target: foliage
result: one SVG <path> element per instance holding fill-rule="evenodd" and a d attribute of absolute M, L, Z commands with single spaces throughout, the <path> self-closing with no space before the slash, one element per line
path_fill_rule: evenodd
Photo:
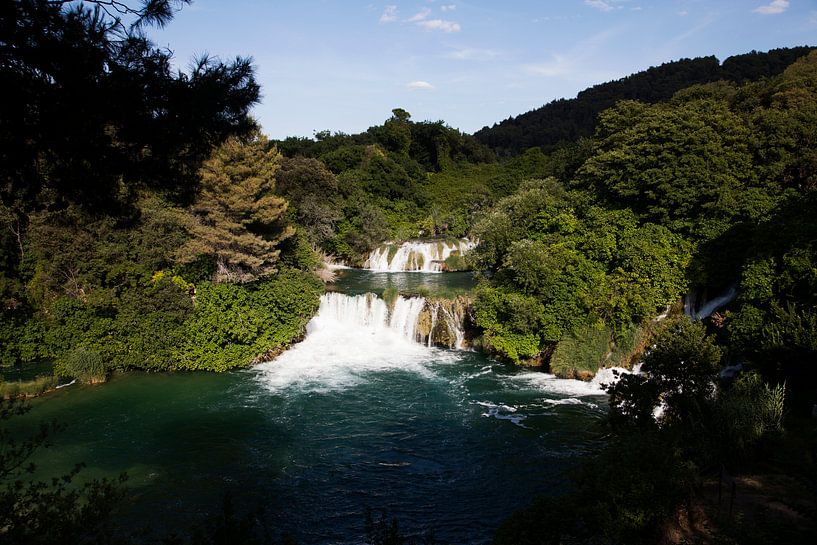
<path fill-rule="evenodd" d="M 36 377 L 32 380 L 20 381 L 0 381 L 0 399 L 14 399 L 20 397 L 35 397 L 52 390 L 58 386 L 60 380 L 55 375 Z"/>
<path fill-rule="evenodd" d="M 665 329 L 657 334 L 652 348 L 645 357 L 641 369 L 643 375 L 626 375 L 608 388 L 610 396 L 610 422 L 615 426 L 651 427 L 650 417 L 659 404 L 663 409 L 660 422 L 666 426 L 675 426 L 690 431 L 704 424 L 709 404 L 715 395 L 714 381 L 720 368 L 721 350 L 706 333 L 703 324 L 682 319 L 667 325 Z"/>
<path fill-rule="evenodd" d="M 176 353 L 179 368 L 195 370 L 224 371 L 231 368 L 247 366 L 255 359 L 282 349 L 304 333 L 306 324 L 318 307 L 321 284 L 313 275 L 293 270 L 283 270 L 275 276 L 246 286 L 204 283 L 197 289 L 197 304 L 193 316 L 185 324 L 185 336 Z"/>
<path fill-rule="evenodd" d="M 279 243 L 293 233 L 293 229 L 281 225 L 280 219 L 287 206 L 287 202 L 274 194 L 274 176 L 282 159 L 274 148 L 269 149 L 266 137 L 255 133 L 247 141 L 227 140 L 201 168 L 201 191 L 191 209 L 192 216 L 186 225 L 191 238 L 177 251 L 177 258 L 182 264 L 192 262 L 205 255 L 217 264 L 215 282 L 246 282 L 274 273 L 280 252 Z"/>
<path fill-rule="evenodd" d="M 283 160 L 281 168 L 276 175 L 276 185 L 278 192 L 285 196 L 295 211 L 295 219 L 305 230 L 310 240 L 316 244 L 324 244 L 332 238 L 337 223 L 342 217 L 342 199 L 335 176 L 319 160 L 308 158 L 296 157 Z"/>
<path fill-rule="evenodd" d="M 674 513 L 677 505 L 686 495 L 695 478 L 695 467 L 683 459 L 679 450 L 669 447 L 656 433 L 641 433 L 637 437 L 629 436 L 615 438 L 601 451 L 582 464 L 574 479 L 576 489 L 565 495 L 553 498 L 542 498 L 529 507 L 514 514 L 503 523 L 493 540 L 496 545 L 509 545 L 581 543 L 640 544 L 656 543 L 659 526 Z"/>
<path fill-rule="evenodd" d="M 150 0 L 133 9 L 125 2 L 50 2 L 29 0 L 4 4 L 0 40 L 8 50 L 0 64 L 0 75 L 9 92 L 0 106 L 1 144 L 4 151 L 0 172 L 3 180 L 2 200 L 7 206 L 15 202 L 26 209 L 53 199 L 109 205 L 139 187 L 154 187 L 188 197 L 196 184 L 196 171 L 213 147 L 232 135 L 247 133 L 254 124 L 247 114 L 260 95 L 250 60 L 242 57 L 228 64 L 204 57 L 197 59 L 188 73 L 173 73 L 170 50 L 154 46 L 142 32 L 146 25 L 167 23 L 172 17 L 174 2 Z M 113 8 L 129 8 L 137 23 L 126 28 Z"/>
<path fill-rule="evenodd" d="M 666 63 L 612 82 L 600 84 L 580 92 L 575 99 L 557 99 L 539 108 L 495 124 L 491 127 L 484 127 L 474 135 L 478 141 L 490 147 L 500 155 L 516 155 L 530 147 L 552 147 L 562 142 L 572 142 L 582 137 L 589 137 L 594 133 L 598 114 L 622 100 L 636 100 L 647 103 L 656 103 L 668 100 L 676 91 L 700 83 L 712 82 L 724 79 L 740 83 L 772 76 L 780 73 L 797 58 L 807 54 L 812 49 L 808 47 L 797 47 L 771 50 L 765 53 L 752 52 L 727 58 L 720 66 L 715 57 L 687 59 Z"/>
<path fill-rule="evenodd" d="M 69 352 L 59 360 L 55 369 L 56 375 L 71 377 L 90 383 L 104 381 L 106 377 L 108 370 L 107 366 L 102 356 L 97 352 L 82 346 L 78 346 Z"/>
<path fill-rule="evenodd" d="M 541 331 L 543 324 L 543 307 L 535 298 L 502 290 L 484 285 L 477 288 L 474 304 L 476 324 L 484 330 L 484 341 L 488 348 L 499 356 L 514 363 L 520 363 L 538 354 L 541 342 Z"/>
<path fill-rule="evenodd" d="M 594 375 L 600 367 L 606 361 L 611 348 L 611 332 L 608 328 L 600 327 L 585 326 L 560 340 L 557 345 L 551 357 L 549 366 L 550 372 L 561 378 L 584 378 Z"/>
<path fill-rule="evenodd" d="M 480 267 L 496 269 L 491 284 L 535 298 L 542 307 L 542 314 L 538 318 L 541 349 L 558 342 L 577 329 L 607 327 L 617 336 L 654 316 L 658 310 L 680 297 L 686 287 L 684 268 L 689 259 L 689 245 L 665 227 L 649 223 L 640 224 L 632 212 L 606 210 L 597 206 L 585 206 L 579 194 L 567 191 L 554 179 L 524 182 L 516 193 L 501 200 L 476 223 L 474 233 L 480 242 L 471 259 Z M 587 368 L 596 368 L 603 362 L 599 360 Z"/>
<path fill-rule="evenodd" d="M 668 226 L 675 231 L 710 238 L 725 230 L 718 225 L 740 210 L 739 193 L 755 183 L 750 150 L 748 146 L 749 130 L 739 116 L 731 112 L 726 104 L 713 100 L 696 100 L 677 104 L 661 104 L 650 106 L 635 102 L 622 102 L 600 115 L 593 155 L 577 172 L 577 181 L 581 187 L 589 188 L 615 206 L 627 206 L 645 220 Z"/>
<path fill-rule="evenodd" d="M 758 374 L 749 372 L 741 375 L 723 394 L 717 402 L 714 421 L 714 449 L 720 452 L 720 460 L 744 461 L 754 453 L 754 449 L 759 442 L 783 431 L 783 424 L 785 391 L 782 385 L 772 387 L 764 382 Z"/>

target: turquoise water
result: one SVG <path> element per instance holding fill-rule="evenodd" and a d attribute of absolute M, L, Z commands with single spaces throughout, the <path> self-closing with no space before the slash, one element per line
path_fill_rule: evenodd
<path fill-rule="evenodd" d="M 390 330 L 361 328 L 346 320 L 323 319 L 311 324 L 307 339 L 275 361 L 253 369 L 217 375 L 200 373 L 120 375 L 104 386 L 69 386 L 34 402 L 33 410 L 16 424 L 22 426 L 56 418 L 68 427 L 53 438 L 54 446 L 38 454 L 39 477 L 63 474 L 80 461 L 86 462 L 85 477 L 113 476 L 127 471 L 129 496 L 118 521 L 128 528 L 152 527 L 159 536 L 171 530 L 182 531 L 220 511 L 223 493 L 230 492 L 243 513 L 262 507 L 264 522 L 277 533 L 289 532 L 302 544 L 362 542 L 366 508 L 388 510 L 407 534 L 420 535 L 432 529 L 439 541 L 450 543 L 488 543 L 504 518 L 539 495 L 556 494 L 566 486 L 565 472 L 584 454 L 599 445 L 598 423 L 605 408 L 605 397 L 591 384 L 553 379 L 550 375 L 507 367 L 478 354 L 424 347 Z"/>

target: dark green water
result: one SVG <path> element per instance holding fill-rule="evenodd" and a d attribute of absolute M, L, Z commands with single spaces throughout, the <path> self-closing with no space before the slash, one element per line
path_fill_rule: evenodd
<path fill-rule="evenodd" d="M 355 269 L 339 269 L 338 278 L 331 289 L 352 295 L 370 292 L 380 293 L 387 288 L 395 288 L 401 293 L 426 293 L 430 295 L 451 296 L 466 292 L 474 288 L 476 284 L 473 273 L 467 272 L 440 273 L 402 272 L 379 272 Z"/>
<path fill-rule="evenodd" d="M 278 532 L 290 532 L 303 544 L 362 542 L 365 508 L 386 509 L 408 533 L 418 535 L 432 528 L 439 541 L 454 543 L 488 543 L 503 518 L 538 495 L 556 494 L 565 487 L 565 471 L 598 443 L 597 421 L 602 417 L 605 398 L 590 384 L 552 379 L 549 375 L 509 368 L 475 353 L 426 348 L 389 331 L 356 327 L 351 320 L 317 319 L 304 342 L 277 360 L 255 369 L 224 374 L 123 375 L 102 386 L 69 386 L 39 400 L 18 426 L 55 418 L 68 426 L 54 438 L 55 446 L 37 455 L 40 476 L 61 475 L 80 461 L 86 462 L 85 477 L 113 476 L 128 471 L 130 498 L 119 522 L 132 529 L 150 524 L 160 535 L 172 529 L 183 531 L 219 509 L 223 493 L 231 492 L 243 512 L 262 506 L 266 523 Z"/>

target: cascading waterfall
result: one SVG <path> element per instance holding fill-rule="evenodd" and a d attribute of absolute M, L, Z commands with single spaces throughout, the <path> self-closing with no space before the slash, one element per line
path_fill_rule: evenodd
<path fill-rule="evenodd" d="M 465 304 L 458 300 L 437 300 L 427 302 L 425 312 L 429 318 L 425 321 L 427 327 L 420 332 L 420 336 L 424 338 L 427 346 L 440 346 L 460 350 L 466 349 L 464 328 L 465 316 Z"/>
<path fill-rule="evenodd" d="M 456 242 L 438 241 L 425 242 L 419 241 L 408 241 L 397 246 L 393 244 L 385 244 L 372 251 L 363 267 L 374 271 L 387 272 L 411 271 L 436 273 L 442 272 L 445 260 L 452 255 L 463 255 L 475 247 L 476 243 L 467 239 L 462 239 Z"/>
<path fill-rule="evenodd" d="M 696 291 L 690 291 L 686 296 L 684 300 L 684 311 L 686 316 L 695 321 L 709 317 L 717 310 L 733 301 L 737 295 L 737 290 L 734 284 L 725 290 L 722 294 L 710 300 L 700 304 L 699 300 L 699 293 Z"/>
<path fill-rule="evenodd" d="M 425 305 L 425 299 L 421 297 L 413 297 L 409 298 L 398 296 L 391 310 L 386 302 L 373 293 L 352 296 L 334 292 L 324 294 L 321 298 L 319 310 L 316 316 L 307 326 L 308 334 L 328 323 L 334 323 L 365 328 L 373 331 L 390 330 L 405 338 L 413 341 L 417 339 L 417 324 L 420 313 Z"/>

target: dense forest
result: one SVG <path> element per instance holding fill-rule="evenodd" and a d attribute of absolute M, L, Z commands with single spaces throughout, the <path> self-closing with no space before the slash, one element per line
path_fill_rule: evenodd
<path fill-rule="evenodd" d="M 795 47 L 730 56 L 721 63 L 714 56 L 669 62 L 626 77 L 619 80 L 593 86 L 579 93 L 576 98 L 555 100 L 541 107 L 478 130 L 474 136 L 501 156 L 516 155 L 531 147 L 543 147 L 549 150 L 561 144 L 592 136 L 597 124 L 599 113 L 622 100 L 635 100 L 651 104 L 668 100 L 677 92 L 692 85 L 725 80 L 739 84 L 777 75 L 795 60 L 809 52 L 809 47 Z"/>
<path fill-rule="evenodd" d="M 180 3 L 149 1 L 137 8 L 105 2 L 24 1 L 3 4 L 0 69 L 7 93 L 0 105 L 0 302 L 0 366 L 16 369 L 47 362 L 54 371 L 29 383 L 0 383 L 3 398 L 49 391 L 61 377 L 97 382 L 118 371 L 224 370 L 270 359 L 303 337 L 335 260 L 359 267 L 371 250 L 387 240 L 469 237 L 479 243 L 473 252 L 448 262 L 449 270 L 474 270 L 479 280 L 470 308 L 477 348 L 511 365 L 536 365 L 563 377 L 588 379 L 602 367 L 643 367 L 610 386 L 609 445 L 579 471 L 569 495 L 541 500 L 508 520 L 496 536 L 497 543 L 655 543 L 683 504 L 688 506 L 706 478 L 725 467 L 735 473 L 775 459 L 785 438 L 786 417 L 801 423 L 817 400 L 817 52 L 805 47 L 734 56 L 720 63 L 713 57 L 673 62 L 589 89 L 468 136 L 440 121 L 413 121 L 409 112 L 396 107 L 382 124 L 355 135 L 326 131 L 309 138 L 268 139 L 248 113 L 261 96 L 250 59 L 199 59 L 188 72 L 174 72 L 169 53 L 149 41 L 144 29 L 169 22 Z M 80 537 L 109 513 L 89 508 L 117 496 L 115 483 L 94 483 L 87 506 L 63 487 L 21 489 L 14 481 L 21 458 L 45 441 L 45 434 L 0 456 L 0 535 L 22 542 L 48 542 L 46 503 L 60 501 L 65 511 L 52 530 Z M 723 543 L 762 543 L 774 537 L 775 528 L 751 521 L 726 527 L 713 520 Z M 718 312 L 693 322 L 683 315 L 683 297 L 712 298 L 733 289 L 737 296 Z M 798 452 L 799 480 L 814 478 L 813 433 Z M 735 381 L 717 380 L 723 367 L 740 365 L 743 371 Z M 796 541 L 814 529 L 807 524 L 784 535 Z M 18 414 L 16 405 L 3 406 L 0 421 Z"/>

